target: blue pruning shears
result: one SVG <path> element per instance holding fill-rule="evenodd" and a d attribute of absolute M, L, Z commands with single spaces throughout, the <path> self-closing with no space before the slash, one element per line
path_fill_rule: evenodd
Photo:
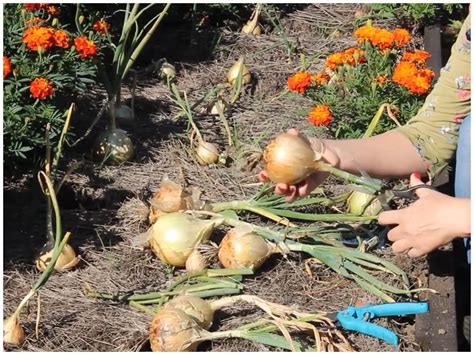
<path fill-rule="evenodd" d="M 391 316 L 396 316 L 423 313 L 429 312 L 429 306 L 427 302 L 399 302 L 397 303 L 389 303 L 376 305 L 352 306 L 338 312 L 327 313 L 326 317 L 336 322 L 338 327 L 348 330 L 355 331 L 381 339 L 393 345 L 398 345 L 398 338 L 395 333 L 383 327 L 367 321 L 376 317 Z"/>

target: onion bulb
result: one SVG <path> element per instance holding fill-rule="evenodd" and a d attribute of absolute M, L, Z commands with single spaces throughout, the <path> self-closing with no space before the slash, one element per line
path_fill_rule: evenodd
<path fill-rule="evenodd" d="M 173 79 L 176 75 L 176 71 L 175 67 L 171 64 L 167 62 L 166 62 L 161 66 L 160 73 L 163 78 Z"/>
<path fill-rule="evenodd" d="M 25 334 L 23 328 L 20 326 L 18 316 L 14 314 L 8 318 L 3 320 L 3 342 L 7 344 L 15 345 L 19 345 L 25 338 Z"/>
<path fill-rule="evenodd" d="M 59 272 L 62 271 L 67 271 L 72 269 L 79 263 L 80 259 L 76 254 L 73 248 L 67 243 L 62 250 L 56 262 L 54 269 Z M 39 256 L 36 261 L 36 266 L 39 271 L 44 271 L 47 267 L 51 259 L 53 254 L 53 250 L 51 250 Z"/>
<path fill-rule="evenodd" d="M 237 227 L 229 230 L 219 245 L 218 257 L 220 261 L 225 268 L 251 268 L 258 269 L 268 258 L 271 255 L 278 252 L 277 246 L 267 241 L 262 237 L 246 228 Z"/>
<path fill-rule="evenodd" d="M 152 320 L 149 332 L 150 343 L 152 351 L 157 352 L 173 352 L 196 351 L 199 341 L 200 334 L 204 331 L 194 319 L 183 311 L 172 307 L 164 307 L 157 312 Z"/>
<path fill-rule="evenodd" d="M 214 316 L 214 311 L 210 304 L 206 301 L 198 296 L 190 295 L 181 295 L 174 298 L 170 301 L 165 304 L 164 308 L 169 309 L 171 308 L 178 309 L 184 312 L 196 321 L 202 329 L 208 330 L 212 324 Z"/>
<path fill-rule="evenodd" d="M 252 34 L 258 37 L 261 33 L 261 28 L 258 23 L 259 16 L 260 12 L 260 4 L 257 4 L 256 8 L 250 20 L 243 27 L 241 31 L 243 33 L 248 34 Z"/>
<path fill-rule="evenodd" d="M 316 155 L 311 146 L 310 142 L 305 138 L 299 135 L 285 133 L 278 136 L 268 144 L 263 153 L 263 158 L 265 166 L 265 171 L 267 172 L 269 179 L 275 183 L 284 183 L 293 185 L 303 180 L 315 171 L 315 165 Z"/>
<path fill-rule="evenodd" d="M 196 157 L 200 165 L 208 165 L 217 163 L 219 159 L 219 152 L 217 148 L 214 144 L 207 142 L 203 141 L 198 144 L 198 145 L 195 151 Z"/>
<path fill-rule="evenodd" d="M 348 206 L 348 212 L 352 214 L 368 216 L 376 216 L 382 210 L 382 206 L 380 200 L 376 198 L 372 195 L 357 191 L 352 192 L 347 200 Z"/>
<path fill-rule="evenodd" d="M 203 256 L 199 250 L 195 249 L 194 249 L 192 253 L 189 256 L 186 261 L 185 267 L 187 272 L 189 273 L 193 273 L 198 272 L 203 270 L 208 266 L 204 256 Z"/>
<path fill-rule="evenodd" d="M 230 105 L 224 100 L 225 99 L 219 98 L 212 106 L 208 111 L 211 115 L 218 116 L 219 114 L 219 109 L 224 113 L 230 109 Z"/>
<path fill-rule="evenodd" d="M 124 130 L 118 129 L 110 129 L 98 136 L 93 146 L 93 156 L 96 160 L 109 162 L 113 164 L 120 164 L 130 160 L 134 156 L 135 150 L 133 143 Z"/>
<path fill-rule="evenodd" d="M 153 224 L 149 230 L 148 240 L 153 251 L 163 262 L 178 267 L 184 267 L 187 259 L 197 245 L 209 239 L 213 229 L 220 223 L 216 220 L 202 220 L 181 212 L 174 212 L 162 216 Z"/>
<path fill-rule="evenodd" d="M 178 211 L 186 209 L 188 204 L 187 199 L 188 194 L 186 194 L 181 186 L 166 178 L 165 178 L 160 185 L 160 189 L 156 192 L 150 201 L 150 211 L 149 220 L 151 224 L 155 223 L 159 216 L 166 213 L 178 212 Z"/>
<path fill-rule="evenodd" d="M 229 83 L 233 85 L 235 80 L 238 78 L 239 72 L 242 65 L 242 84 L 247 84 L 251 82 L 251 75 L 248 69 L 245 64 L 243 55 L 241 56 L 237 62 L 235 62 L 229 70 L 227 75 L 227 79 Z"/>

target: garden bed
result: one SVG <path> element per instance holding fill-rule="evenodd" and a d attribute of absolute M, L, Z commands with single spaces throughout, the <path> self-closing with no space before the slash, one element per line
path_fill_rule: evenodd
<path fill-rule="evenodd" d="M 85 286 L 108 292 L 129 291 L 143 292 L 161 289 L 182 272 L 166 266 L 150 251 L 131 246 L 130 240 L 147 229 L 146 223 L 128 223 L 134 201 L 147 203 L 165 176 L 182 185 L 199 187 L 206 201 L 227 201 L 247 198 L 256 192 L 260 165 L 247 170 L 245 160 L 234 159 L 228 165 L 200 166 L 189 153 L 187 140 L 183 139 L 188 124 L 184 118 L 175 118 L 180 110 L 168 99 L 169 91 L 165 83 L 156 76 L 139 74 L 135 103 L 136 123 L 124 127 L 137 146 L 136 160 L 121 166 L 99 166 L 89 160 L 90 146 L 94 138 L 94 133 L 74 148 L 67 149 L 63 169 L 73 161 L 86 160 L 69 178 L 59 196 L 65 230 L 73 232 L 70 243 L 82 258 L 80 267 L 71 272 L 54 274 L 40 292 L 41 314 L 37 336 L 34 331 L 38 304 L 33 300 L 22 322 L 27 336 L 21 347 L 7 350 L 35 351 L 149 351 L 148 334 L 150 317 L 124 304 L 93 299 L 84 295 Z M 310 100 L 302 97 L 283 95 L 288 77 L 300 66 L 295 52 L 289 54 L 283 37 L 274 32 L 266 32 L 260 37 L 242 35 L 224 25 L 216 29 L 221 38 L 212 52 L 193 55 L 184 49 L 172 51 L 175 42 L 191 43 L 182 38 L 187 32 L 175 31 L 172 38 L 165 26 L 158 31 L 158 41 L 146 53 L 142 66 L 166 56 L 178 69 L 177 86 L 187 93 L 191 103 L 203 96 L 214 85 L 225 80 L 227 70 L 243 52 L 246 56 L 246 63 L 256 80 L 252 86 L 248 87 L 228 115 L 242 145 L 254 145 L 262 136 L 264 141 L 290 128 L 308 132 L 306 107 L 312 106 Z M 274 257 L 254 275 L 244 278 L 244 292 L 272 301 L 308 311 L 335 311 L 357 303 L 380 302 L 376 298 L 328 268 L 312 264 L 312 277 L 306 272 L 303 255 L 294 253 L 287 256 Z M 4 191 L 4 315 L 10 314 L 38 276 L 34 268 L 34 257 L 45 241 L 44 222 L 46 218 L 46 207 L 34 174 L 6 178 Z M 299 6 L 280 16 L 287 37 L 296 47 L 298 52 L 321 57 L 308 69 L 316 71 L 321 68 L 325 56 L 353 44 L 353 15 L 357 8 L 352 4 Z M 376 322 L 394 331 L 401 337 L 398 349 L 372 337 L 354 333 L 346 334 L 357 351 L 421 351 L 415 339 L 415 318 L 397 317 Z M 93 91 L 78 100 L 72 123 L 77 136 L 82 135 L 100 108 L 106 94 L 97 86 Z M 417 287 L 427 287 L 428 268 L 425 258 L 411 259 L 402 255 L 393 255 L 389 247 L 375 252 L 403 269 Z M 263 313 L 244 304 L 218 313 L 214 326 L 224 330 L 261 317 Z M 273 351 L 277 349 L 238 339 L 229 339 L 200 345 L 199 350 L 214 351 Z M 195 117 L 204 135 L 222 148 L 226 143 L 224 131 L 218 119 L 203 112 Z M 393 21 L 385 20 L 380 23 L 390 29 Z M 333 190 L 341 189 L 336 180 L 331 180 Z M 268 223 L 262 219 L 248 215 L 249 220 Z M 130 100 L 130 92 L 124 87 L 124 99 Z M 168 23 L 169 29 L 178 24 Z M 238 157 L 235 151 L 230 156 Z"/>

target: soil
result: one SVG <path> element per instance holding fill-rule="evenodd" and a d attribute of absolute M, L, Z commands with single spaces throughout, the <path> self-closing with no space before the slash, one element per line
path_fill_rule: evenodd
<path fill-rule="evenodd" d="M 130 240 L 148 227 L 136 216 L 147 203 L 165 176 L 182 185 L 200 187 L 205 201 L 227 201 L 247 198 L 255 193 L 259 166 L 244 170 L 247 161 L 237 158 L 250 148 L 263 147 L 269 138 L 292 127 L 308 133 L 306 118 L 311 102 L 301 96 L 285 94 L 286 78 L 299 69 L 299 52 L 314 60 L 308 70 L 315 71 L 322 68 L 324 55 L 352 45 L 354 4 L 311 4 L 276 13 L 289 41 L 297 48 L 290 53 L 282 35 L 265 22 L 263 35 L 257 38 L 237 33 L 232 24 L 201 31 L 209 36 L 217 34 L 219 39 L 210 52 L 193 54 L 193 50 L 204 47 L 189 40 L 187 31 L 169 30 L 180 23 L 170 23 L 157 31 L 160 35 L 155 50 L 149 50 L 141 63 L 143 68 L 171 52 L 178 71 L 176 84 L 194 102 L 205 95 L 216 84 L 224 82 L 228 68 L 244 53 L 254 80 L 227 115 L 238 136 L 239 147 L 230 151 L 227 165 L 200 166 L 189 153 L 189 142 L 186 135 L 187 123 L 170 99 L 167 87 L 156 73 L 139 72 L 135 102 L 136 120 L 130 125 L 123 125 L 136 145 L 136 160 L 119 166 L 101 166 L 91 161 L 89 152 L 96 133 L 106 126 L 102 119 L 89 137 L 66 151 L 61 166 L 62 174 L 75 162 L 82 162 L 79 168 L 69 176 L 59 196 L 64 230 L 72 231 L 71 244 L 82 258 L 80 266 L 73 271 L 54 274 L 40 292 L 41 316 L 37 336 L 35 330 L 37 301 L 32 299 L 27 311 L 22 314 L 21 323 L 27 335 L 22 346 L 6 348 L 15 351 L 149 351 L 147 336 L 150 317 L 124 304 L 85 297 L 83 290 L 87 286 L 106 292 L 144 292 L 162 289 L 182 271 L 173 270 L 161 263 L 150 251 L 131 247 Z M 4 178 L 4 314 L 9 315 L 40 274 L 33 267 L 35 257 L 45 242 L 46 207 L 34 172 Z M 274 257 L 254 276 L 245 278 L 245 293 L 257 295 L 268 300 L 308 311 L 336 311 L 359 302 L 378 302 L 374 297 L 334 272 L 320 266 L 312 266 L 313 278 L 305 272 L 303 254 Z M 401 342 L 398 349 L 369 336 L 346 332 L 351 343 L 358 351 L 419 351 L 414 338 L 414 319 L 405 317 L 377 320 L 378 324 L 388 327 L 399 335 Z M 78 101 L 73 120 L 75 137 L 81 137 L 101 107 L 105 94 L 99 87 Z M 244 304 L 220 313 L 213 329 L 225 330 L 262 317 L 261 312 Z M 376 252 L 404 269 L 418 286 L 426 286 L 426 261 L 393 255 L 388 248 Z M 226 136 L 219 119 L 198 108 L 195 118 L 206 139 L 225 148 Z M 208 351 L 273 351 L 277 349 L 237 339 L 203 343 L 198 349 Z M 130 92 L 124 84 L 123 99 L 130 104 Z M 175 43 L 185 43 L 181 50 L 172 52 Z M 266 223 L 258 218 L 243 214 L 249 220 Z M 341 188 L 336 180 L 330 180 L 336 190 Z M 394 23 L 386 21 L 383 25 L 390 28 Z"/>

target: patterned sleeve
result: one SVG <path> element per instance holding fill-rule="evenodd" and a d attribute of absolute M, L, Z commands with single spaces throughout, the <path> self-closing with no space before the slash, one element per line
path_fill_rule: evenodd
<path fill-rule="evenodd" d="M 470 13 L 464 22 L 457 39 L 451 50 L 451 55 L 445 67 L 441 69 L 440 77 L 417 114 L 405 125 L 396 129 L 410 140 L 425 163 L 430 178 L 435 177 L 446 170 L 455 154 L 457 144 L 459 127 L 461 122 L 470 112 L 470 29 Z"/>

